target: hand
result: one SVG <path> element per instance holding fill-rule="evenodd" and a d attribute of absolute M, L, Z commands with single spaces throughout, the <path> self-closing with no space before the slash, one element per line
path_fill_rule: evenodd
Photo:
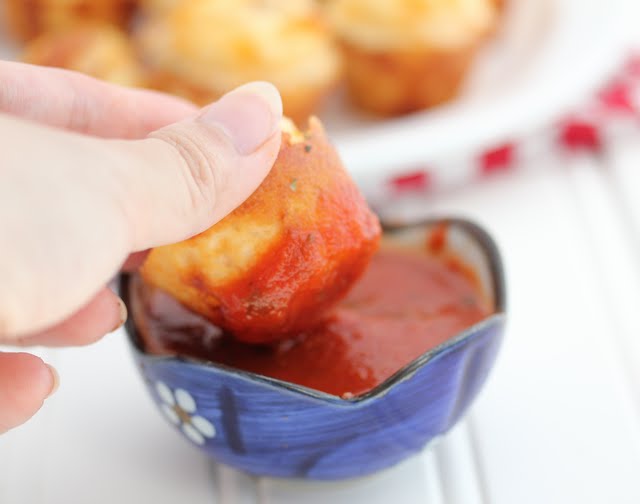
<path fill-rule="evenodd" d="M 213 225 L 245 200 L 263 180 L 275 160 L 280 146 L 279 121 L 283 113 L 279 93 L 269 84 L 255 83 L 241 87 L 201 111 L 186 102 L 155 93 L 114 87 L 71 72 L 0 61 L 0 344 L 57 346 L 90 344 L 122 324 L 127 315 L 123 303 L 105 286 L 131 255 L 152 247 L 183 240 Z M 0 353 L 0 433 L 24 422 L 35 413 L 55 387 L 57 374 L 39 358 L 25 353 Z"/>

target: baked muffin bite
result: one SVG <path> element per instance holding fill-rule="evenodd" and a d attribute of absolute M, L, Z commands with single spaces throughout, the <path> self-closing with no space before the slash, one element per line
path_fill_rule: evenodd
<path fill-rule="evenodd" d="M 110 25 L 82 25 L 66 31 L 46 33 L 31 41 L 25 48 L 22 59 L 28 63 L 63 68 L 80 72 L 116 84 L 135 87 L 144 85 L 143 73 L 140 63 L 137 61 L 133 47 L 125 33 Z"/>
<path fill-rule="evenodd" d="M 103 22 L 123 26 L 127 24 L 133 13 L 137 0 L 2 0 L 4 4 L 5 22 L 10 32 L 17 38 L 21 40 L 28 40 L 46 32 L 64 30 L 70 27 L 85 23 Z"/>
<path fill-rule="evenodd" d="M 397 115 L 435 106 L 451 99 L 456 96 L 480 46 L 494 29 L 497 21 L 497 10 L 493 0 L 332 0 L 327 7 L 329 18 L 341 42 L 344 53 L 348 87 L 353 101 L 365 109 L 381 115 Z"/>
<path fill-rule="evenodd" d="M 364 271 L 378 246 L 381 232 L 378 220 L 346 170 L 318 120 L 311 117 L 307 131 L 301 132 L 289 121 L 283 121 L 282 142 L 277 160 L 265 180 L 245 202 L 211 228 L 183 242 L 159 247 L 151 251 L 141 271 L 146 282 L 167 292 L 190 309 L 230 332 L 239 340 L 256 343 L 275 341 L 311 328 L 322 320 L 326 312 L 345 296 L 347 292 Z"/>
<path fill-rule="evenodd" d="M 315 110 L 322 99 L 334 86 L 340 75 L 340 54 L 327 27 L 312 0 L 186 0 L 144 20 L 137 34 L 140 52 L 155 77 L 153 87 L 177 94 L 203 105 L 216 99 L 226 92 L 249 81 L 264 80 L 272 82 L 281 92 L 286 114 L 298 121 L 304 120 Z"/>

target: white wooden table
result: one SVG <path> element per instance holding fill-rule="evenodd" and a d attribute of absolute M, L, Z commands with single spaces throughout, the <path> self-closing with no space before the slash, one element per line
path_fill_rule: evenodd
<path fill-rule="evenodd" d="M 616 139 L 602 158 L 535 159 L 524 169 L 451 194 L 434 197 L 417 205 L 403 202 L 390 211 L 393 215 L 460 215 L 470 217 L 488 228 L 499 242 L 506 264 L 510 317 L 505 343 L 493 373 L 467 418 L 436 447 L 386 472 L 361 480 L 338 483 L 308 483 L 251 478 L 211 462 L 174 433 L 155 410 L 136 372 L 121 330 L 94 346 L 82 349 L 38 351 L 61 372 L 61 387 L 32 421 L 0 438 L 0 504 L 112 504 L 116 503 L 191 504 L 403 503 L 447 504 L 640 503 L 640 126 L 637 132 Z"/>

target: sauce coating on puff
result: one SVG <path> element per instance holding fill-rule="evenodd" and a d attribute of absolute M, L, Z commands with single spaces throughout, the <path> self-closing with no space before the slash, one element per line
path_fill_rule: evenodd
<path fill-rule="evenodd" d="M 142 275 L 147 282 L 166 291 L 183 304 L 244 341 L 253 342 L 274 341 L 312 327 L 321 320 L 324 313 L 342 299 L 364 271 L 379 244 L 380 225 L 353 181 L 344 169 L 335 149 L 331 146 L 319 121 L 311 118 L 308 131 L 301 133 L 289 122 L 284 129 L 282 146 L 274 166 L 262 185 L 237 209 L 210 229 L 184 242 L 154 249 L 143 266 Z"/>

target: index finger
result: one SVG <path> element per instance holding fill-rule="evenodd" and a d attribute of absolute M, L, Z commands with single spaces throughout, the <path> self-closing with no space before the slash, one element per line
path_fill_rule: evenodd
<path fill-rule="evenodd" d="M 35 121 L 44 124 L 90 135 L 107 138 L 134 139 L 142 138 L 151 132 L 195 114 L 197 110 L 196 106 L 184 100 L 153 91 L 132 89 L 114 85 L 71 71 L 12 62 L 0 61 L 0 112 Z"/>

